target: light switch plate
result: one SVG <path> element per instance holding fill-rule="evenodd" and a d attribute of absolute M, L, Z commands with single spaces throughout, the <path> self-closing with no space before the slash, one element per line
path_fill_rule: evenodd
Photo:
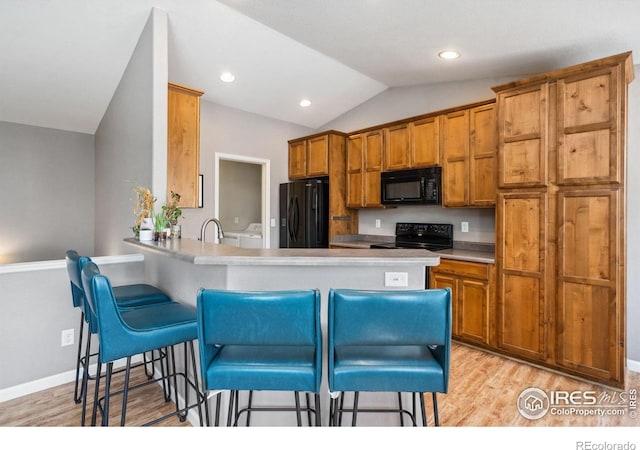
<path fill-rule="evenodd" d="M 467 222 L 461 222 L 461 232 L 468 232 L 469 230 L 469 223 Z"/>
<path fill-rule="evenodd" d="M 385 272 L 385 287 L 408 287 L 408 272 Z"/>

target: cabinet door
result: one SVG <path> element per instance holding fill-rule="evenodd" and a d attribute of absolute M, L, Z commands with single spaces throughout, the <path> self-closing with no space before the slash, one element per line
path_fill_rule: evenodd
<path fill-rule="evenodd" d="M 547 353 L 546 337 L 547 333 L 546 274 L 546 234 L 548 220 L 547 194 L 543 192 L 524 192 L 498 193 L 497 215 L 496 226 L 497 235 L 502 237 L 497 240 L 496 255 L 498 266 L 498 347 L 506 351 L 540 361 L 546 359 Z"/>
<path fill-rule="evenodd" d="M 465 206 L 469 204 L 469 193 L 468 189 L 469 171 L 469 110 L 465 110 L 448 114 L 443 117 L 443 197 L 443 206 Z"/>
<path fill-rule="evenodd" d="M 309 177 L 329 176 L 329 135 L 323 135 L 308 139 L 307 144 L 307 154 L 306 175 Z"/>
<path fill-rule="evenodd" d="M 364 136 L 361 134 L 349 136 L 347 140 L 347 206 L 351 208 L 359 208 L 364 206 L 363 199 L 363 158 L 364 160 L 363 150 Z"/>
<path fill-rule="evenodd" d="M 294 142 L 289 144 L 289 178 L 294 179 L 305 178 L 307 170 L 306 167 L 306 148 L 307 144 L 306 140 Z"/>
<path fill-rule="evenodd" d="M 450 288 L 452 296 L 452 336 L 458 337 L 459 333 L 459 325 L 458 287 L 458 278 L 450 274 L 437 272 L 437 271 L 431 268 L 430 287 L 435 289 Z"/>
<path fill-rule="evenodd" d="M 558 185 L 606 183 L 620 183 L 622 179 L 622 142 L 620 134 L 621 124 L 620 92 L 623 88 L 620 73 L 620 66 L 605 70 L 564 79 L 558 81 Z"/>
<path fill-rule="evenodd" d="M 619 246 L 622 223 L 620 216 L 622 196 L 620 190 L 599 190 L 577 189 L 558 193 L 559 234 L 558 239 L 558 269 L 557 304 L 558 330 L 557 353 L 560 364 L 582 373 L 602 379 L 621 381 L 624 367 L 624 320 L 622 279 L 624 272 Z"/>
<path fill-rule="evenodd" d="M 475 108 L 470 111 L 470 135 L 469 198 L 471 206 L 495 206 L 496 193 L 497 159 L 496 119 L 495 104 Z"/>
<path fill-rule="evenodd" d="M 397 170 L 410 168 L 410 154 L 409 156 L 410 141 L 409 124 L 403 124 L 391 127 L 385 129 L 384 162 L 384 166 L 385 170 Z"/>
<path fill-rule="evenodd" d="M 203 92 L 170 83 L 168 91 L 168 135 L 167 158 L 167 194 L 173 191 L 181 195 L 179 206 L 185 208 L 197 208 L 199 201 L 199 191 L 198 180 L 199 176 L 200 114 L 200 97 Z"/>
<path fill-rule="evenodd" d="M 410 149 L 411 163 L 411 167 L 424 167 L 438 165 L 440 164 L 440 116 L 436 116 L 413 122 L 410 127 L 411 135 L 411 145 Z"/>
<path fill-rule="evenodd" d="M 544 85 L 503 92 L 498 95 L 498 186 L 503 188 L 543 186 L 547 185 L 548 121 L 548 96 L 549 86 L 545 83 Z"/>
<path fill-rule="evenodd" d="M 489 297 L 490 293 L 487 281 L 468 279 L 460 279 L 459 284 L 458 311 L 459 309 L 458 326 L 458 333 L 460 337 L 471 341 L 475 341 L 484 344 L 489 344 Z"/>
<path fill-rule="evenodd" d="M 365 135 L 364 158 L 364 206 L 377 208 L 382 207 L 381 200 L 381 180 L 383 147 L 384 143 L 383 130 L 371 131 Z"/>

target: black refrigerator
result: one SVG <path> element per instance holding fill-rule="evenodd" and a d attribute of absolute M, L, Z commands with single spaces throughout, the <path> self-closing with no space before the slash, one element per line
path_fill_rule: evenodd
<path fill-rule="evenodd" d="M 328 248 L 328 223 L 329 190 L 328 177 L 315 179 L 309 179 L 280 184 L 280 196 L 279 200 L 280 218 L 280 248 Z"/>

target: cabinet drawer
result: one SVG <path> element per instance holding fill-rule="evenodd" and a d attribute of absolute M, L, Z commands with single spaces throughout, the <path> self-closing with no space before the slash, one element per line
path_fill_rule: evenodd
<path fill-rule="evenodd" d="M 455 260 L 450 260 L 441 258 L 438 266 L 432 267 L 432 271 L 441 273 L 443 272 L 461 276 L 476 278 L 485 280 L 489 280 L 490 264 L 470 262 Z"/>

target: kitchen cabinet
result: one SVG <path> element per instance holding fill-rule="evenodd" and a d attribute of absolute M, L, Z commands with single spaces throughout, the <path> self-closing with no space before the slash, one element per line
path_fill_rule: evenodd
<path fill-rule="evenodd" d="M 414 168 L 440 165 L 440 116 L 437 115 L 413 121 L 410 125 L 411 136 L 410 159 Z"/>
<path fill-rule="evenodd" d="M 626 199 L 624 174 L 628 84 L 633 80 L 633 66 L 629 52 L 548 73 L 496 87 L 498 111 L 498 202 L 496 206 L 496 251 L 498 294 L 498 347 L 504 351 L 579 376 L 616 387 L 624 387 L 625 347 L 625 234 L 624 212 Z"/>
<path fill-rule="evenodd" d="M 204 92 L 169 82 L 168 89 L 168 112 L 167 179 L 167 195 L 169 201 L 171 190 L 181 195 L 179 206 L 183 208 L 197 208 L 199 203 L 199 185 L 198 180 L 199 176 L 200 140 L 200 98 Z"/>
<path fill-rule="evenodd" d="M 458 110 L 447 113 L 442 116 L 443 207 L 491 207 L 495 206 L 497 165 L 497 148 L 495 112 L 495 103 L 491 103 L 470 108 Z"/>
<path fill-rule="evenodd" d="M 335 145 L 333 141 L 340 138 L 332 138 L 336 135 L 329 133 L 315 135 L 301 140 L 289 141 L 289 179 L 296 179 L 329 176 L 329 161 L 330 145 Z"/>
<path fill-rule="evenodd" d="M 385 128 L 384 163 L 384 170 L 387 171 L 407 169 L 411 168 L 410 150 L 411 144 L 410 123 L 403 123 L 398 125 L 392 126 Z"/>
<path fill-rule="evenodd" d="M 347 134 L 333 130 L 288 141 L 289 157 L 289 176 L 291 180 L 310 178 L 329 177 L 329 243 L 336 235 L 353 234 L 357 232 L 357 211 L 349 209 L 346 196 L 347 188 L 347 163 L 346 146 Z"/>
<path fill-rule="evenodd" d="M 381 208 L 381 176 L 383 161 L 384 129 L 379 129 L 350 135 L 347 140 L 347 207 L 352 208 Z"/>
<path fill-rule="evenodd" d="M 391 171 L 439 165 L 440 161 L 440 115 L 435 115 L 420 119 L 407 121 L 403 123 L 387 126 L 385 130 L 384 160 L 384 171 Z"/>
<path fill-rule="evenodd" d="M 441 258 L 440 264 L 430 268 L 430 288 L 450 288 L 452 292 L 452 336 L 458 340 L 486 347 L 494 346 L 495 323 L 493 319 L 495 314 L 494 291 L 494 281 L 495 273 L 494 264 L 490 264 L 446 259 Z"/>
<path fill-rule="evenodd" d="M 442 183 L 443 197 L 443 206 L 467 206 L 469 202 L 469 110 L 462 110 L 443 115 L 443 159 Z"/>

